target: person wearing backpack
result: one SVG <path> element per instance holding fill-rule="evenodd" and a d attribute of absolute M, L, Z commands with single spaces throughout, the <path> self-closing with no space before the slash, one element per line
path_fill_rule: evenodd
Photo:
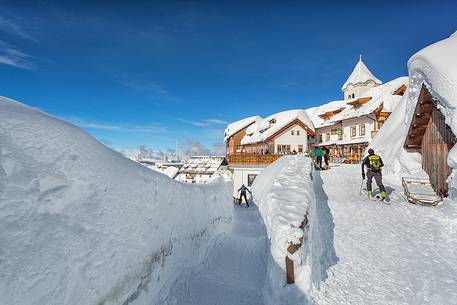
<path fill-rule="evenodd" d="M 385 188 L 382 182 L 382 175 L 381 170 L 384 165 L 381 157 L 375 154 L 373 149 L 370 148 L 368 151 L 368 156 L 363 160 L 362 165 L 362 178 L 365 179 L 365 172 L 364 167 L 367 166 L 367 171 L 366 175 L 367 179 L 367 187 L 368 197 L 372 199 L 372 179 L 374 178 L 381 192 L 381 198 L 382 200 L 386 199 L 386 193 Z"/>

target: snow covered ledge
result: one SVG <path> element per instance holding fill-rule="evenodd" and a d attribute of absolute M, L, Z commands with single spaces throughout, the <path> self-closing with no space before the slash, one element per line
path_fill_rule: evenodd
<path fill-rule="evenodd" d="M 184 269 L 199 263 L 214 235 L 227 229 L 232 216 L 232 187 L 220 181 L 202 186 L 180 183 L 136 163 L 109 149 L 77 127 L 11 100 L 0 97 L 0 304 L 17 305 L 52 305 L 162 304 L 159 296 L 166 295 L 172 284 Z"/>
<path fill-rule="evenodd" d="M 314 171 L 311 158 L 303 156 L 284 156 L 264 170 L 255 180 L 253 187 L 253 198 L 258 207 L 266 226 L 269 239 L 271 253 L 264 292 L 266 304 L 284 304 L 293 299 L 306 299 L 313 287 L 318 287 L 320 282 L 326 275 L 326 269 L 336 261 L 333 245 L 333 220 L 327 205 L 327 198 L 323 192 L 319 173 Z M 295 285 L 286 285 L 286 257 L 293 262 L 295 279 Z"/>

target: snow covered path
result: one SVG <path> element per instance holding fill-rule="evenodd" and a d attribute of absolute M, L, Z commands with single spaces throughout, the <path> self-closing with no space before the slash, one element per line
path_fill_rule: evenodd
<path fill-rule="evenodd" d="M 447 206 L 435 208 L 419 207 L 404 202 L 401 197 L 401 186 L 393 186 L 387 178 L 385 184 L 392 199 L 389 205 L 372 202 L 359 195 L 360 180 L 360 165 L 340 165 L 321 173 L 328 202 L 335 223 L 334 236 L 334 244 L 338 262 L 328 270 L 329 276 L 312 295 L 316 304 L 322 305 L 327 304 L 390 304 L 425 304 L 442 305 L 457 304 L 457 220 L 454 207 Z"/>
<path fill-rule="evenodd" d="M 188 271 L 172 286 L 171 291 L 164 304 L 175 305 L 185 304 L 190 305 L 236 305 L 240 304 L 259 305 L 263 304 L 262 290 L 266 274 L 266 256 L 268 252 L 266 230 L 257 207 L 253 206 L 248 209 L 234 206 L 233 230 L 230 234 L 220 234 L 208 248 L 209 250 L 202 264 Z"/>

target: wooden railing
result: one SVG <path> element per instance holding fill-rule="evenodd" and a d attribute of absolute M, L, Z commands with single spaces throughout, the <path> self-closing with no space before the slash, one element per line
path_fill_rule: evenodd
<path fill-rule="evenodd" d="M 247 165 L 266 164 L 270 164 L 277 160 L 280 156 L 279 155 L 271 154 L 267 154 L 263 155 L 259 154 L 237 154 L 233 155 L 229 155 L 227 159 L 228 159 L 229 164 L 240 164 Z"/>

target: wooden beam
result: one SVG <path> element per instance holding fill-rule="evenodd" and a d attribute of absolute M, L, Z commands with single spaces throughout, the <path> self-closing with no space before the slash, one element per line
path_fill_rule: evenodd
<path fill-rule="evenodd" d="M 430 104 L 423 105 L 421 104 L 417 110 L 416 113 L 421 114 L 430 114 L 433 110 L 435 106 L 436 105 Z"/>
<path fill-rule="evenodd" d="M 415 125 L 427 125 L 429 121 L 429 118 L 413 118 L 413 120 L 411 124 L 414 126 Z"/>
<path fill-rule="evenodd" d="M 412 128 L 410 131 L 409 135 L 412 136 L 423 136 L 425 132 L 426 128 L 424 127 L 418 127 L 416 128 Z"/>

